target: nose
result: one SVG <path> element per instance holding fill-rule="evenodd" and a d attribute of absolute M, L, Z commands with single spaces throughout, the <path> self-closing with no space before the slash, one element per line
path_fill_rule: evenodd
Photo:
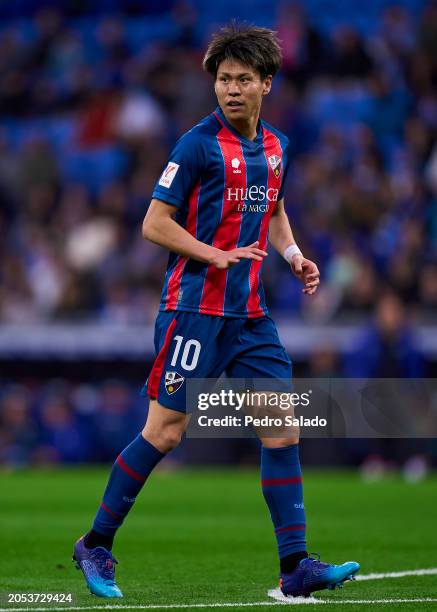
<path fill-rule="evenodd" d="M 229 95 L 234 96 L 240 95 L 240 90 L 238 82 L 234 81 L 229 82 L 229 86 L 228 91 Z"/>

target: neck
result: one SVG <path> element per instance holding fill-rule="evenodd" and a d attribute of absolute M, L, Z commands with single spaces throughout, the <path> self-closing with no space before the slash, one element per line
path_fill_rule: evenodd
<path fill-rule="evenodd" d="M 250 140 L 255 140 L 257 133 L 257 127 L 259 119 L 259 111 L 247 118 L 241 119 L 231 119 L 224 114 L 229 124 L 244 137 Z"/>

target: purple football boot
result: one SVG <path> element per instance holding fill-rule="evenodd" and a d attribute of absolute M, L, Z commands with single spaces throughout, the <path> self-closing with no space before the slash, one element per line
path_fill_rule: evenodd
<path fill-rule="evenodd" d="M 321 556 L 317 555 L 317 559 L 310 557 L 302 559 L 294 571 L 288 574 L 281 574 L 279 584 L 281 590 L 284 596 L 303 597 L 309 597 L 312 592 L 318 591 L 326 588 L 332 590 L 336 588 L 342 588 L 345 581 L 355 579 L 355 574 L 360 570 L 360 564 L 353 561 L 346 562 L 341 565 L 330 564 L 319 561 Z"/>
<path fill-rule="evenodd" d="M 82 570 L 84 576 L 88 587 L 91 593 L 100 597 L 113 598 L 119 598 L 124 596 L 115 582 L 115 565 L 117 562 L 111 552 L 102 547 L 98 547 L 91 549 L 86 548 L 84 544 L 84 537 L 82 536 L 75 544 L 74 548 L 73 559 L 76 563 L 76 568 Z"/>

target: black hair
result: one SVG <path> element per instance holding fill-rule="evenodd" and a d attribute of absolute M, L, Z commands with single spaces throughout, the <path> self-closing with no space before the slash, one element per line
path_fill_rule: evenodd
<path fill-rule="evenodd" d="M 215 33 L 207 49 L 203 62 L 203 68 L 215 78 L 220 64 L 225 60 L 234 60 L 250 67 L 257 71 L 263 79 L 270 75 L 274 76 L 280 68 L 282 60 L 282 54 L 279 42 L 275 32 L 270 29 L 242 24 L 234 22 Z"/>

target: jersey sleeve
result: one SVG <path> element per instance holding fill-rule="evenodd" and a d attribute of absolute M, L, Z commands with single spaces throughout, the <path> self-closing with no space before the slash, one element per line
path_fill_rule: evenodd
<path fill-rule="evenodd" d="M 281 185 L 280 190 L 278 196 L 278 200 L 283 199 L 285 191 L 285 186 L 289 169 L 290 163 L 290 146 L 288 140 L 284 148 L 283 159 L 283 169 Z"/>
<path fill-rule="evenodd" d="M 179 139 L 171 153 L 166 166 L 155 186 L 152 196 L 152 198 L 158 199 L 179 208 L 188 201 L 189 196 L 194 186 L 200 177 L 203 165 L 202 145 L 198 134 L 192 132 L 188 132 Z"/>

